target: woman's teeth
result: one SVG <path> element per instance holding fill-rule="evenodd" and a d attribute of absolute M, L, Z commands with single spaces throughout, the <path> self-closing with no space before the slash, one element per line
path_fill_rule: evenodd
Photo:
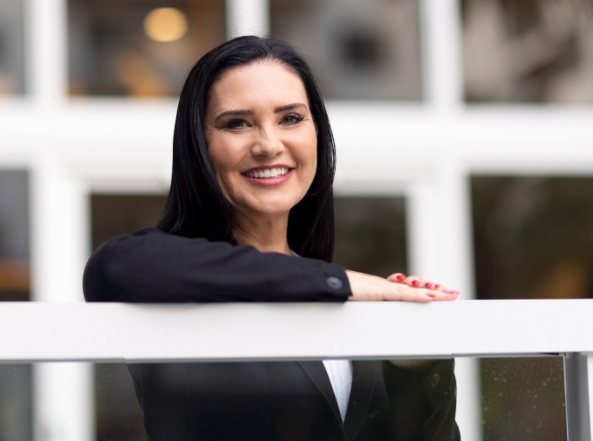
<path fill-rule="evenodd" d="M 260 170 L 254 171 L 249 171 L 245 173 L 246 176 L 252 178 L 271 178 L 275 177 L 282 176 L 288 173 L 288 168 L 273 168 L 271 169 Z"/>

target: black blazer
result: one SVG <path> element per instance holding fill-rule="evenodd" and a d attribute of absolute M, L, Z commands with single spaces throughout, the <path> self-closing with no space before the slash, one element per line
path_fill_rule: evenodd
<path fill-rule="evenodd" d="M 460 439 L 454 419 L 456 394 L 452 359 L 435 362 L 422 371 L 408 371 L 380 361 L 354 361 L 352 387 L 345 423 L 342 422 L 328 375 L 321 361 L 249 363 L 186 363 L 130 364 L 129 368 L 143 412 L 147 436 L 150 441 L 219 440 L 338 440 L 451 441 Z M 345 301 L 351 293 L 344 267 L 326 262 L 271 253 L 261 253 L 252 247 L 173 236 L 152 227 L 130 235 L 116 238 L 99 248 L 90 259 L 85 270 L 83 285 L 86 301 L 154 302 L 288 301 Z"/>
<path fill-rule="evenodd" d="M 369 361 L 354 361 L 352 390 L 344 423 L 341 418 L 333 391 L 323 364 L 318 361 L 294 362 L 240 363 L 128 364 L 143 412 L 148 441 L 189 440 L 295 441 L 299 440 L 340 441 L 452 441 L 461 439 L 454 420 L 455 408 L 455 387 L 451 360 L 443 360 L 435 363 L 422 373 L 409 372 L 392 366 L 389 362 Z"/>

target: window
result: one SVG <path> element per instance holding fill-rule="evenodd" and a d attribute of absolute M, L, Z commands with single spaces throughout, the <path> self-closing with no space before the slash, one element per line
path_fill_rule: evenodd
<path fill-rule="evenodd" d="M 25 75 L 25 56 L 23 22 L 23 0 L 3 0 L 0 4 L 0 96 L 4 95 L 21 94 L 25 91 L 24 79 Z"/>
<path fill-rule="evenodd" d="M 470 102 L 533 102 L 556 103 L 593 103 L 593 3 L 589 0 L 559 1 L 533 0 L 463 0 L 463 38 L 465 89 L 466 100 Z"/>
<path fill-rule="evenodd" d="M 177 95 L 182 87 L 183 80 L 190 67 L 208 50 L 225 40 L 224 19 L 224 0 L 197 0 L 189 1 L 169 0 L 158 2 L 151 0 L 110 0 L 104 1 L 82 0 L 69 0 L 69 54 L 70 94 L 75 95 L 121 95 L 139 97 L 156 97 Z"/>
<path fill-rule="evenodd" d="M 28 172 L 23 170 L 0 170 L 0 301 L 27 301 L 30 297 L 29 274 L 29 221 Z M 29 364 L 0 364 L 0 440 L 28 441 L 32 439 L 32 410 L 31 369 Z"/>
<path fill-rule="evenodd" d="M 593 178 L 562 177 L 475 176 L 471 179 L 477 296 L 481 299 L 512 299 L 591 298 L 593 294 Z M 527 434 L 520 427 L 507 422 L 505 412 L 520 413 L 520 420 L 535 421 L 546 414 L 540 425 L 532 424 L 540 433 L 529 433 L 535 439 L 566 439 L 566 425 L 564 413 L 563 367 L 560 359 L 552 357 L 528 359 L 485 359 L 481 361 L 486 439 L 526 439 Z M 528 402 L 539 398 L 538 402 Z"/>
<path fill-rule="evenodd" d="M 338 0 L 270 0 L 272 35 L 287 41 L 299 49 L 310 63 L 319 82 L 324 97 L 332 99 L 399 100 L 416 101 L 422 99 L 419 27 L 419 9 L 417 0 L 375 0 L 362 2 Z"/>
<path fill-rule="evenodd" d="M 29 276 L 29 209 L 28 186 L 28 172 L 20 170 L 0 170 L 0 300 L 24 301 L 29 299 L 30 295 Z"/>

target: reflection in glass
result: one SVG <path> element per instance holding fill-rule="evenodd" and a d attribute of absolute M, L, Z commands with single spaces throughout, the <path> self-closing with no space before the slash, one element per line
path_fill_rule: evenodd
<path fill-rule="evenodd" d="M 178 94 L 187 71 L 208 50 L 225 40 L 224 17 L 224 0 L 194 0 L 186 1 L 166 0 L 159 2 L 148 0 L 108 0 L 99 2 L 90 0 L 69 0 L 68 8 L 69 18 L 69 52 L 70 94 L 75 95 L 122 95 L 142 97 L 170 96 Z"/>
<path fill-rule="evenodd" d="M 21 170 L 0 170 L 0 301 L 10 300 L 15 301 L 24 301 L 29 300 L 29 227 L 28 172 Z"/>
<path fill-rule="evenodd" d="M 23 0 L 3 0 L 0 3 L 0 96 L 12 94 L 23 94 L 25 87 L 24 87 L 25 53 L 24 47 L 23 12 Z"/>
<path fill-rule="evenodd" d="M 553 0 L 462 0 L 465 90 L 466 100 L 477 102 L 535 102 L 558 103 L 593 103 L 593 2 L 586 0 L 559 1 Z"/>
<path fill-rule="evenodd" d="M 355 0 L 270 0 L 272 35 L 287 41 L 300 50 L 310 63 L 319 82 L 323 96 L 330 99 L 407 100 L 418 101 L 422 98 L 421 77 L 421 60 L 419 34 L 419 12 L 417 0 L 373 0 L 362 2 Z"/>

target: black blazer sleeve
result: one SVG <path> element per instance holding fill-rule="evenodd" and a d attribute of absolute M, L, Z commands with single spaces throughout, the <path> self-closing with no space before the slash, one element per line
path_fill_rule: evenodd
<path fill-rule="evenodd" d="M 224 242 L 211 242 L 201 238 L 188 238 L 169 234 L 155 228 L 147 228 L 132 234 L 115 238 L 100 247 L 89 259 L 83 277 L 83 288 L 86 301 L 143 302 L 149 303 L 176 302 L 224 302 L 247 301 L 268 302 L 331 301 L 346 301 L 351 292 L 344 268 L 339 265 L 315 259 L 301 258 L 274 253 L 262 253 L 249 245 L 234 245 Z"/>

